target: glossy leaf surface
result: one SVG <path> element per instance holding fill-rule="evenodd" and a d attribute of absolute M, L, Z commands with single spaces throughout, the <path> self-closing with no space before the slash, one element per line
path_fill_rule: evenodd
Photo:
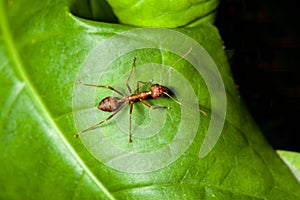
<path fill-rule="evenodd" d="M 82 19 L 71 14 L 70 9 L 72 4 L 68 1 L 2 1 L 0 5 L 0 61 L 1 76 L 0 83 L 1 99 L 0 142 L 0 199 L 7 199 L 196 199 L 300 199 L 299 185 L 287 167 L 268 144 L 264 140 L 238 96 L 228 66 L 220 37 L 215 27 L 211 25 L 203 25 L 189 29 L 176 29 L 194 39 L 203 46 L 213 59 L 218 67 L 225 85 L 228 105 L 225 125 L 220 139 L 209 155 L 202 159 L 198 157 L 200 147 L 209 122 L 209 117 L 204 119 L 192 144 L 181 157 L 163 169 L 146 173 L 128 173 L 111 169 L 93 157 L 79 139 L 72 137 L 77 131 L 74 124 L 72 104 L 74 88 L 80 68 L 91 51 L 102 42 L 116 34 L 134 28 L 121 25 L 98 22 Z M 129 72 L 132 54 L 115 61 L 111 76 L 105 76 L 108 84 L 117 82 L 119 77 Z M 185 67 L 184 62 L 173 68 L 187 78 L 194 89 L 206 86 L 198 76 L 191 76 L 193 69 Z M 161 62 L 161 52 L 148 50 L 132 52 L 139 60 L 139 66 L 150 61 Z M 197 92 L 200 103 L 209 114 L 209 94 Z M 147 123 L 142 120 L 143 114 L 137 107 L 133 115 L 136 123 Z M 181 107 L 175 105 L 169 120 L 176 119 Z M 177 59 L 172 56 L 165 56 L 164 62 L 171 64 Z M 166 123 L 165 129 L 173 128 L 172 123 Z M 146 143 L 145 150 L 151 145 L 157 148 L 156 144 Z M 107 129 L 115 123 L 111 122 L 106 127 Z M 161 99 L 161 104 L 170 102 Z"/>

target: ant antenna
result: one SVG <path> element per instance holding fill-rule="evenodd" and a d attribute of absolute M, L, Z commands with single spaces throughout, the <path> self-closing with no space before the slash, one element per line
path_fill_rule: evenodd
<path fill-rule="evenodd" d="M 164 79 L 162 81 L 162 86 L 167 76 L 173 67 L 183 59 L 192 51 L 192 47 L 190 47 L 188 51 L 180 58 L 171 65 L 168 69 L 168 70 L 165 75 Z M 187 106 L 183 104 L 177 100 L 169 94 L 167 92 L 163 92 L 164 94 L 165 95 L 178 104 L 182 106 Z M 206 112 L 202 111 L 204 110 L 199 109 L 199 113 L 200 111 L 203 115 L 207 116 Z"/>
<path fill-rule="evenodd" d="M 162 81 L 162 85 L 163 85 L 166 78 L 169 73 L 174 66 L 178 63 L 184 58 L 192 51 L 192 47 L 190 47 L 190 49 L 180 58 L 171 65 L 168 69 L 168 70 L 165 75 L 164 79 Z"/>
<path fill-rule="evenodd" d="M 185 105 L 180 102 L 173 97 L 169 94 L 167 92 L 163 92 L 164 96 L 165 95 L 175 102 L 181 106 L 182 106 L 189 107 Z M 206 112 L 200 109 L 199 108 L 199 113 L 200 111 L 203 115 L 207 116 Z"/>

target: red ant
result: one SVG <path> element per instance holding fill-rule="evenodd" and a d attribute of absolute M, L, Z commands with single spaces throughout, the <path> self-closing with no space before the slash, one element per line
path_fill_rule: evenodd
<path fill-rule="evenodd" d="M 151 109 L 157 109 L 161 108 L 166 109 L 171 109 L 171 107 L 165 106 L 155 105 L 151 105 L 143 100 L 150 98 L 156 99 L 164 95 L 168 97 L 175 102 L 180 105 L 182 105 L 182 103 L 173 98 L 168 92 L 169 91 L 167 87 L 158 84 L 154 84 L 150 86 L 150 91 L 140 91 L 140 84 L 151 84 L 152 80 L 148 82 L 138 81 L 136 90 L 137 94 L 133 94 L 131 88 L 128 83 L 130 79 L 133 72 L 133 68 L 135 67 L 136 58 L 134 56 L 132 59 L 132 65 L 130 73 L 125 84 L 127 87 L 130 94 L 129 96 L 126 95 L 112 87 L 107 85 L 103 85 L 89 84 L 83 83 L 78 80 L 77 83 L 82 85 L 95 87 L 100 88 L 105 88 L 109 89 L 113 91 L 121 96 L 121 98 L 110 96 L 106 97 L 99 102 L 97 109 L 107 112 L 114 112 L 110 116 L 96 124 L 75 134 L 74 137 L 78 138 L 80 134 L 90 130 L 94 129 L 103 123 L 109 120 L 113 117 L 120 111 L 128 104 L 130 105 L 130 125 L 129 142 L 132 143 L 132 117 L 133 103 L 138 100 L 146 106 Z M 188 52 L 175 62 L 168 70 L 166 76 L 171 69 L 171 68 L 191 52 L 192 48 L 190 48 Z M 198 110 L 202 113 L 206 116 L 205 112 L 201 110 Z"/>

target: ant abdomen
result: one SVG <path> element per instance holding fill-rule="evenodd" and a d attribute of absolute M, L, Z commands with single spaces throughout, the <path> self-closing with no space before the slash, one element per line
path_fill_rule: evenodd
<path fill-rule="evenodd" d="M 109 96 L 105 98 L 99 103 L 97 108 L 100 110 L 108 112 L 112 112 L 119 108 L 120 104 L 119 103 L 119 98 L 111 96 Z"/>

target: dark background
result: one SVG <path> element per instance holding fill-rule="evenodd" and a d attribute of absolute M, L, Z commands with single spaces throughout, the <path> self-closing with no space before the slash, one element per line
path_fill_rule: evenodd
<path fill-rule="evenodd" d="M 300 12 L 297 1 L 288 0 L 279 2 L 268 0 L 261 1 L 251 0 L 221 0 L 215 24 L 218 28 L 223 39 L 226 50 L 232 50 L 233 55 L 230 59 L 230 63 L 234 78 L 245 101 L 250 111 L 269 143 L 276 149 L 280 149 L 300 152 L 300 141 L 298 136 L 300 132 L 300 66 L 300 22 Z"/>

